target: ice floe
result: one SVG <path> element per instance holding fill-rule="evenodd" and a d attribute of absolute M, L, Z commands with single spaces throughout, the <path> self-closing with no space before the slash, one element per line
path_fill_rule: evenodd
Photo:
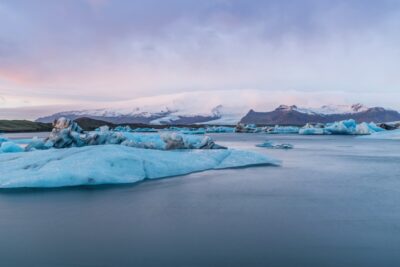
<path fill-rule="evenodd" d="M 291 144 L 285 144 L 287 143 L 281 144 L 274 144 L 274 143 L 270 141 L 267 141 L 261 144 L 258 144 L 255 146 L 263 148 L 278 149 L 292 149 L 295 147 Z"/>
<path fill-rule="evenodd" d="M 0 142 L 0 153 L 14 153 L 23 152 L 24 150 L 23 148 L 14 142 L 10 141 Z"/>
<path fill-rule="evenodd" d="M 77 147 L 66 149 L 39 150 L 27 153 L 16 153 L 0 154 L 0 188 L 43 187 L 56 187 L 86 185 L 134 183 L 147 179 L 155 179 L 191 173 L 205 170 L 243 167 L 257 165 L 279 165 L 279 161 L 257 153 L 237 150 L 188 150 L 168 151 L 141 149 L 118 145 L 101 145 L 95 146 Z"/>
<path fill-rule="evenodd" d="M 261 128 L 258 127 L 254 124 L 244 124 L 240 123 L 236 125 L 235 132 L 240 133 L 256 133 L 261 132 Z"/>
<path fill-rule="evenodd" d="M 274 127 L 267 127 L 263 130 L 267 133 L 270 134 L 298 134 L 300 129 L 299 127 L 291 126 L 281 126 L 277 125 Z"/>
<path fill-rule="evenodd" d="M 347 120 L 331 123 L 327 123 L 326 125 L 322 125 L 314 126 L 310 124 L 305 125 L 304 127 L 299 130 L 299 134 L 306 135 L 321 135 L 325 134 L 340 135 L 368 135 L 373 133 L 385 131 L 385 129 L 381 128 L 374 123 L 368 123 L 362 122 L 364 123 L 357 124 L 355 120 L 349 119 L 351 120 Z"/>
<path fill-rule="evenodd" d="M 98 145 L 113 144 L 117 144 L 131 147 L 166 150 L 175 149 L 223 149 L 224 147 L 218 145 L 208 136 L 197 136 L 189 135 L 173 132 L 169 132 L 153 134 L 147 134 L 134 133 L 127 131 L 111 131 L 108 126 L 102 126 L 95 131 L 84 133 L 79 126 L 71 120 L 62 118 L 54 123 L 55 127 L 48 138 L 35 140 L 26 146 L 26 150 L 28 151 L 52 148 L 66 148 Z"/>

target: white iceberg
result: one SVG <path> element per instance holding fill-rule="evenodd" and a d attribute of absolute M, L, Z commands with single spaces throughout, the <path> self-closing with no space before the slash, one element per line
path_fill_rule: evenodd
<path fill-rule="evenodd" d="M 167 151 L 139 149 L 118 145 L 83 146 L 79 148 L 39 150 L 33 152 L 0 154 L 0 188 L 46 187 L 44 188 L 85 185 L 114 184 L 134 183 L 147 179 L 155 179 L 186 174 L 205 170 L 231 168 L 259 165 L 279 165 L 279 161 L 257 153 L 237 150 L 189 150 Z"/>

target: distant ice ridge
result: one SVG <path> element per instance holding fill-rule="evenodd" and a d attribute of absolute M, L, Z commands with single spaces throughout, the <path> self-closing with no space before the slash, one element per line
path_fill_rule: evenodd
<path fill-rule="evenodd" d="M 216 169 L 234 168 L 258 165 L 280 165 L 279 161 L 257 153 L 235 150 L 188 150 L 172 151 L 150 150 L 117 145 L 99 145 L 65 149 L 54 149 L 21 153 L 0 154 L 0 188 L 39 188 L 62 187 L 67 186 L 134 183 L 148 179 L 155 179 L 186 174 L 194 172 Z"/>
<path fill-rule="evenodd" d="M 299 132 L 300 127 L 290 126 L 282 126 L 276 125 L 276 126 L 272 128 L 268 127 L 266 127 L 264 131 L 267 133 L 272 134 L 298 134 Z"/>
<path fill-rule="evenodd" d="M 304 135 L 321 135 L 325 134 L 342 135 L 368 135 L 373 133 L 385 131 L 384 129 L 379 127 L 374 123 L 365 123 L 357 124 L 354 120 L 350 119 L 352 120 L 347 120 L 331 123 L 324 125 L 322 124 L 314 126 L 310 124 L 308 124 L 299 130 L 299 134 Z"/>
<path fill-rule="evenodd" d="M 265 141 L 264 143 L 258 144 L 257 143 L 256 147 L 264 148 L 277 149 L 292 149 L 295 147 L 291 144 L 286 144 L 288 143 L 282 144 L 275 144 L 270 141 Z"/>

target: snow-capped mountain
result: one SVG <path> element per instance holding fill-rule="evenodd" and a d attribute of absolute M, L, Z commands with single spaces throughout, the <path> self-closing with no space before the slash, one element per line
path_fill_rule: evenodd
<path fill-rule="evenodd" d="M 326 123 L 349 119 L 354 119 L 359 122 L 386 122 L 400 119 L 400 113 L 396 111 L 378 107 L 369 108 L 361 104 L 355 104 L 348 106 L 341 105 L 339 106 L 323 106 L 320 108 L 315 109 L 309 108 L 299 108 L 296 106 L 290 106 L 282 105 L 270 112 L 257 112 L 251 109 L 241 120 L 242 123 L 248 123 L 270 125 L 278 124 L 283 125 L 303 125 L 307 123 Z"/>
<path fill-rule="evenodd" d="M 66 117 L 71 119 L 75 119 L 85 117 L 109 122 L 118 124 L 123 123 L 163 124 L 192 124 L 201 123 L 226 124 L 236 124 L 249 108 L 245 105 L 240 107 L 237 102 L 230 106 L 221 105 L 222 101 L 225 97 L 221 95 L 212 97 L 208 94 L 204 92 L 194 92 L 192 93 L 186 93 L 143 98 L 125 101 L 114 102 L 106 105 L 102 108 L 87 109 L 70 111 L 59 112 L 49 116 L 39 118 L 37 121 L 42 122 L 51 122 L 60 117 Z"/>
<path fill-rule="evenodd" d="M 248 111 L 252 109 L 257 110 L 273 110 L 277 103 L 287 102 L 285 93 L 279 92 L 265 92 L 257 90 L 222 90 L 220 91 L 212 91 L 190 92 L 141 98 L 130 100 L 98 104 L 101 108 L 96 106 L 80 110 L 59 112 L 52 115 L 40 118 L 36 121 L 43 122 L 51 122 L 62 116 L 73 119 L 85 117 L 109 122 L 118 124 L 129 123 L 160 124 L 220 124 L 233 125 L 239 122 Z M 338 105 L 323 105 L 317 102 L 310 96 L 300 95 L 291 100 L 301 103 L 317 103 L 316 107 L 301 107 L 293 105 L 282 105 L 273 112 L 277 110 L 284 114 L 289 111 L 298 113 L 305 118 L 298 121 L 303 121 L 308 118 L 303 115 L 314 116 L 321 116 L 325 117 L 330 115 L 347 114 L 354 114 L 367 112 L 371 109 L 361 104 L 347 105 L 342 104 Z M 287 120 L 277 118 L 276 122 L 283 125 Z M 388 116 L 394 120 L 400 120 L 392 116 Z M 310 101 L 309 96 L 314 102 Z"/>
<path fill-rule="evenodd" d="M 322 114 L 326 115 L 335 114 L 350 114 L 367 111 L 370 108 L 360 103 L 356 103 L 358 104 L 346 105 L 324 105 L 318 108 L 302 108 L 295 105 L 290 106 L 286 105 L 281 105 L 276 109 L 289 111 L 289 110 L 293 111 L 294 110 L 301 113 L 310 114 Z"/>

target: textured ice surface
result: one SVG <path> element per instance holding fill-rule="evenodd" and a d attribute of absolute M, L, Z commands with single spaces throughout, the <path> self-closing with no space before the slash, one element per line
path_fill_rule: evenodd
<path fill-rule="evenodd" d="M 101 145 L 77 148 L 40 150 L 23 153 L 0 154 L 0 188 L 39 187 L 55 187 L 85 185 L 112 184 L 134 183 L 147 179 L 154 179 L 213 169 L 218 169 L 272 164 L 277 165 L 279 161 L 257 153 L 237 150 L 187 150 L 171 151 L 149 150 L 116 145 Z"/>
<path fill-rule="evenodd" d="M 174 132 L 168 132 L 161 134 L 145 134 L 133 133 L 129 126 L 119 128 L 118 131 L 111 131 L 108 126 L 103 126 L 91 132 L 82 132 L 81 128 L 74 122 L 64 118 L 60 118 L 54 123 L 54 127 L 48 138 L 41 140 L 35 140 L 26 146 L 27 151 L 48 149 L 51 148 L 63 148 L 78 147 L 111 144 L 118 144 L 133 147 L 140 148 L 168 150 L 169 149 L 222 149 L 223 147 L 216 144 L 210 137 L 206 136 L 197 137 Z"/>
<path fill-rule="evenodd" d="M 132 147 L 164 150 L 179 149 L 213 149 L 224 148 L 214 143 L 214 141 L 208 136 L 201 136 L 189 135 L 173 132 L 165 132 L 161 134 L 140 134 L 123 132 L 122 135 L 126 140 L 120 144 Z"/>

